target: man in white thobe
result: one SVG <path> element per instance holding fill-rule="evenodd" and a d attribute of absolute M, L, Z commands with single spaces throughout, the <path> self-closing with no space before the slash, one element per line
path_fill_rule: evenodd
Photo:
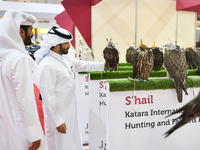
<path fill-rule="evenodd" d="M 31 38 L 33 35 L 32 26 L 38 22 L 34 16 L 21 12 L 12 10 L 8 10 L 0 21 L 0 84 L 0 150 L 35 150 L 39 148 L 41 150 L 46 150 L 45 145 L 43 142 L 44 134 L 39 120 L 35 98 L 34 94 L 33 83 L 34 79 L 36 84 L 39 79 L 39 70 L 37 66 L 25 49 L 25 45 L 30 44 L 31 42 Z"/>
<path fill-rule="evenodd" d="M 80 135 L 77 115 L 77 111 L 75 94 L 74 71 L 100 71 L 104 69 L 104 62 L 89 62 L 81 61 L 75 58 L 67 59 L 64 55 L 68 54 L 68 50 L 70 47 L 70 42 L 73 38 L 71 33 L 64 29 L 57 26 L 53 26 L 48 32 L 41 46 L 41 49 L 36 52 L 35 55 L 36 61 L 39 65 L 40 71 L 41 72 L 40 81 L 39 85 L 44 107 L 45 129 L 47 143 L 49 150 L 82 150 L 81 138 Z"/>

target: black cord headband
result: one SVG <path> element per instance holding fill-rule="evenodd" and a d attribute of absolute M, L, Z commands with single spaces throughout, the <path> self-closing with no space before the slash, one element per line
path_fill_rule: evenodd
<path fill-rule="evenodd" d="M 56 30 L 56 29 L 60 27 L 53 26 L 48 32 L 48 34 L 54 34 L 66 39 L 72 39 L 72 36 L 70 32 L 69 33 L 68 31 L 69 35 L 64 34 Z M 53 29 L 54 32 L 52 32 Z"/>

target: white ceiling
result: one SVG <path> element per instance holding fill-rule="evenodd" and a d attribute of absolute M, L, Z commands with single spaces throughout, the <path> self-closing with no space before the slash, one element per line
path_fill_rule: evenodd
<path fill-rule="evenodd" d="M 24 2 L 37 3 L 43 3 L 56 4 L 61 4 L 61 1 L 63 0 L 0 0 L 0 1 L 4 1 L 17 2 Z"/>
<path fill-rule="evenodd" d="M 54 17 L 64 11 L 64 7 L 60 4 L 48 3 L 41 3 L 17 2 L 17 0 L 12 0 L 7 1 L 3 0 L 2 1 L 0 0 L 0 16 L 1 18 L 8 9 L 12 9 L 21 11 L 32 14 L 33 15 L 37 18 L 42 19 L 54 19 Z M 33 1 L 40 1 L 38 0 L 30 0 Z M 52 2 L 54 1 L 52 0 L 49 0 L 50 3 L 50 1 Z M 42 1 L 46 1 L 44 0 L 39 0 Z M 56 1 L 59 1 L 57 0 L 53 0 Z"/>
<path fill-rule="evenodd" d="M 37 2 L 38 1 L 42 2 L 45 1 L 45 0 L 31 0 L 36 2 L 36 3 L 24 2 L 19 2 L 19 0 L 12 0 L 7 1 L 3 0 L 0 0 L 0 19 L 2 18 L 4 14 L 7 10 L 12 9 L 22 11 L 31 14 L 37 18 L 39 23 L 37 27 L 40 28 L 48 28 L 56 24 L 56 22 L 54 18 L 55 17 L 66 9 L 60 4 L 56 4 L 52 2 L 57 2 L 59 1 L 57 0 L 46 0 L 47 1 L 45 2 L 50 2 L 52 3 L 37 3 Z M 20 0 L 22 1 L 24 0 Z"/>

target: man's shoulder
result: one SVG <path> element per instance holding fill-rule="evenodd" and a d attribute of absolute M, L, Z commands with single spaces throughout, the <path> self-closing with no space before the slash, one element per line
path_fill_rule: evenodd
<path fill-rule="evenodd" d="M 9 54 L 6 58 L 7 61 L 13 62 L 17 63 L 18 61 L 28 59 L 32 59 L 30 58 L 25 54 L 17 51 L 13 51 L 13 52 Z"/>
<path fill-rule="evenodd" d="M 50 56 L 45 56 L 45 58 L 43 58 L 39 65 L 40 68 L 55 68 L 55 69 L 59 67 L 60 65 L 60 64 L 54 57 Z"/>

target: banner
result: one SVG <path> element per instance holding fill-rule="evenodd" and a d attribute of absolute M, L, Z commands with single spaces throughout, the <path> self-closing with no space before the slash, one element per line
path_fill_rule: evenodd
<path fill-rule="evenodd" d="M 89 102 L 89 74 L 78 74 L 77 72 L 76 77 L 76 94 L 77 98 L 78 116 L 79 120 L 80 128 L 82 143 L 83 144 L 88 144 L 89 142 Z"/>
<path fill-rule="evenodd" d="M 164 118 L 168 115 L 184 105 L 194 98 L 193 94 L 193 90 L 194 90 L 196 97 L 199 91 L 199 87 L 194 89 L 189 89 L 188 90 L 189 95 L 183 95 L 183 102 L 181 103 L 178 102 L 176 93 L 175 89 L 169 90 L 136 91 L 112 92 L 108 92 L 107 97 L 107 142 L 108 150 L 131 150 L 135 149 L 142 150 L 200 150 L 200 145 L 199 141 L 200 137 L 200 119 L 197 118 L 189 122 L 189 123 L 178 129 L 168 137 L 164 139 L 164 133 L 168 131 L 171 127 L 177 124 L 179 120 L 174 119 L 181 115 L 180 113 L 172 116 L 168 118 Z M 109 85 L 107 82 L 107 88 Z"/>
<path fill-rule="evenodd" d="M 106 114 L 107 100 L 107 92 L 106 81 L 104 80 L 90 80 L 90 89 L 89 87 L 90 95 L 90 104 L 89 123 L 89 146 L 90 150 L 106 150 L 107 145 L 106 142 L 106 120 L 107 112 Z"/>

